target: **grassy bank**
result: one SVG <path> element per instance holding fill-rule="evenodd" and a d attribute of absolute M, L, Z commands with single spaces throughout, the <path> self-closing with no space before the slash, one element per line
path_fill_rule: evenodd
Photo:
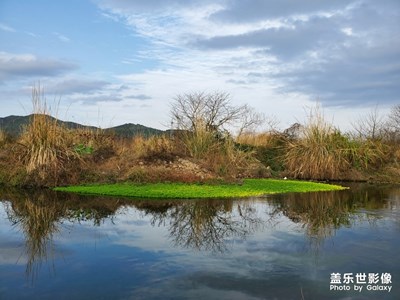
<path fill-rule="evenodd" d="M 206 184 L 159 183 L 151 184 L 129 184 L 127 183 L 121 184 L 89 185 L 62 187 L 58 187 L 54 189 L 58 191 L 71 192 L 83 194 L 99 195 L 118 196 L 141 198 L 229 198 L 259 196 L 270 194 L 296 192 L 304 192 L 325 191 L 340 190 L 345 188 L 339 186 L 320 183 L 288 180 L 258 179 L 245 179 L 242 184 L 220 184 L 216 185 Z"/>
<path fill-rule="evenodd" d="M 0 184 L 28 187 L 44 187 L 67 186 L 90 184 L 110 184 L 128 182 L 135 184 L 154 184 L 168 182 L 191 184 L 202 184 L 200 191 L 195 191 L 195 185 L 189 189 L 198 197 L 201 192 L 209 196 L 205 183 L 214 182 L 236 183 L 244 178 L 285 178 L 308 180 L 391 182 L 399 183 L 400 173 L 400 139 L 399 118 L 380 130 L 380 135 L 364 133 L 357 134 L 343 133 L 325 120 L 318 110 L 312 111 L 303 125 L 295 124 L 283 131 L 272 129 L 266 132 L 250 131 L 242 131 L 236 136 L 208 118 L 208 113 L 191 118 L 186 126 L 174 128 L 162 135 L 146 136 L 134 135 L 127 137 L 122 137 L 104 130 L 75 127 L 70 128 L 55 118 L 39 87 L 32 90 L 33 110 L 29 124 L 22 128 L 20 136 L 11 136 L 0 127 Z M 263 194 L 265 190 L 256 188 L 259 193 L 246 194 L 247 188 L 254 189 L 248 181 L 234 197 Z M 215 197 L 227 197 L 231 195 L 223 190 Z M 140 197 L 146 197 L 152 191 L 144 190 Z M 276 192 L 286 192 L 285 188 L 279 187 Z M 233 193 L 236 189 L 235 185 L 228 185 Z M 224 107 L 229 110 L 233 108 L 226 103 Z M 148 190 L 157 190 L 157 185 L 154 186 Z M 216 99 L 206 97 L 205 101 Z M 190 190 L 183 195 L 191 195 Z"/>

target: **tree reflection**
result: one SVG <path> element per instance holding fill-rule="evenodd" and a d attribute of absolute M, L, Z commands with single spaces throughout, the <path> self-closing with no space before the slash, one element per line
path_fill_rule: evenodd
<path fill-rule="evenodd" d="M 171 212 L 170 217 L 170 235 L 175 245 L 179 245 L 186 248 L 192 248 L 200 250 L 209 250 L 222 252 L 227 250 L 226 241 L 232 238 L 238 238 L 242 240 L 256 229 L 262 223 L 261 219 L 254 216 L 253 211 L 248 205 L 237 204 L 240 215 L 233 211 L 233 200 L 226 200 L 222 202 L 213 200 L 209 200 L 204 202 L 199 201 L 174 208 Z"/>
<path fill-rule="evenodd" d="M 192 249 L 216 252 L 222 252 L 226 251 L 228 242 L 235 238 L 243 240 L 250 234 L 261 227 L 265 222 L 259 217 L 258 217 L 251 201 L 236 202 L 233 200 L 210 200 L 175 202 L 172 204 L 162 206 L 166 209 L 160 211 L 159 206 L 150 202 L 137 206 L 145 211 L 146 214 L 152 216 L 152 225 L 162 225 L 168 227 L 170 238 L 175 246 Z"/>

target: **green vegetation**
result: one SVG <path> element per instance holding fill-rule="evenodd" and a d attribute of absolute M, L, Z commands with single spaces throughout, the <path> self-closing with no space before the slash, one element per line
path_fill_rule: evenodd
<path fill-rule="evenodd" d="M 83 144 L 78 144 L 80 145 L 75 146 L 74 150 L 80 155 L 84 155 L 86 154 L 88 155 L 93 153 L 93 147 L 91 146 L 87 146 Z"/>
<path fill-rule="evenodd" d="M 306 192 L 323 191 L 340 190 L 345 188 L 341 186 L 310 182 L 287 180 L 259 179 L 247 179 L 241 184 L 220 184 L 216 185 L 206 184 L 161 183 L 149 184 L 131 184 L 127 183 L 119 184 L 91 185 L 60 187 L 55 188 L 56 191 L 74 192 L 75 193 L 99 195 L 118 196 L 141 198 L 178 198 L 182 199 L 191 198 L 226 198 L 260 196 L 268 194 L 295 192 Z"/>

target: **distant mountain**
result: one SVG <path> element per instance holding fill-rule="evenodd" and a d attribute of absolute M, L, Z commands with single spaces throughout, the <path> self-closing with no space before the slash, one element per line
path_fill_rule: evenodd
<path fill-rule="evenodd" d="M 0 118 L 0 129 L 4 131 L 10 135 L 15 136 L 19 135 L 21 133 L 22 129 L 29 121 L 30 116 L 15 116 L 11 115 L 11 116 Z"/>
<path fill-rule="evenodd" d="M 0 129 L 4 131 L 8 134 L 14 136 L 18 136 L 22 133 L 24 129 L 30 122 L 33 116 L 33 114 L 25 116 L 8 116 L 0 119 Z M 68 122 L 56 119 L 56 118 L 49 116 L 53 120 L 58 120 L 59 124 L 67 128 L 72 129 L 76 129 L 78 128 L 95 130 L 98 127 L 91 126 L 87 126 L 72 122 Z"/>
<path fill-rule="evenodd" d="M 147 137 L 154 135 L 160 135 L 165 133 L 165 131 L 160 130 L 148 127 L 138 124 L 133 124 L 130 123 L 122 125 L 105 129 L 103 130 L 107 133 L 112 133 L 117 136 L 124 137 L 132 137 L 137 135 L 141 135 Z M 9 116 L 0 118 L 0 129 L 10 135 L 15 136 L 19 136 L 23 132 L 24 128 L 29 124 L 33 114 L 26 116 Z M 86 126 L 78 123 L 58 120 L 59 124 L 67 128 L 72 129 L 82 129 L 97 130 L 100 128 L 93 126 Z M 51 119 L 56 120 L 54 117 L 50 117 Z"/>
<path fill-rule="evenodd" d="M 157 135 L 161 135 L 165 133 L 165 131 L 160 130 L 148 127 L 138 124 L 127 123 L 127 124 L 122 125 L 109 128 L 105 129 L 106 134 L 107 133 L 113 133 L 118 136 L 123 137 L 130 137 L 134 136 L 139 135 L 146 137 Z"/>

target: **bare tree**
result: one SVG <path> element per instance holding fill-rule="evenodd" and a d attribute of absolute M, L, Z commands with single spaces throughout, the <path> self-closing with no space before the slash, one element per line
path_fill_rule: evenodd
<path fill-rule="evenodd" d="M 399 105 L 393 106 L 389 115 L 388 118 L 386 129 L 386 134 L 389 141 L 394 142 L 399 142 L 400 140 L 400 103 Z"/>
<path fill-rule="evenodd" d="M 384 131 L 385 123 L 384 118 L 379 112 L 376 106 L 375 109 L 371 110 L 370 113 L 359 118 L 357 122 L 352 124 L 357 136 L 364 139 L 372 139 L 374 140 L 382 138 L 384 135 Z"/>
<path fill-rule="evenodd" d="M 198 130 L 205 130 L 210 132 L 217 131 L 222 131 L 226 130 L 226 126 L 239 126 L 243 131 L 245 127 L 253 126 L 261 121 L 261 115 L 258 114 L 247 105 L 235 106 L 231 104 L 230 95 L 222 92 L 207 93 L 201 92 L 178 95 L 171 104 L 171 115 L 175 126 L 179 129 L 189 130 L 195 132 Z"/>
<path fill-rule="evenodd" d="M 273 119 L 267 119 L 264 114 L 260 113 L 256 111 L 252 108 L 247 106 L 245 111 L 240 121 L 239 128 L 237 135 L 239 137 L 244 133 L 247 131 L 255 131 L 256 128 L 266 122 L 272 129 Z"/>
<path fill-rule="evenodd" d="M 392 107 L 391 112 L 389 116 L 389 124 L 392 129 L 397 132 L 400 133 L 400 104 L 396 105 L 397 106 Z"/>

